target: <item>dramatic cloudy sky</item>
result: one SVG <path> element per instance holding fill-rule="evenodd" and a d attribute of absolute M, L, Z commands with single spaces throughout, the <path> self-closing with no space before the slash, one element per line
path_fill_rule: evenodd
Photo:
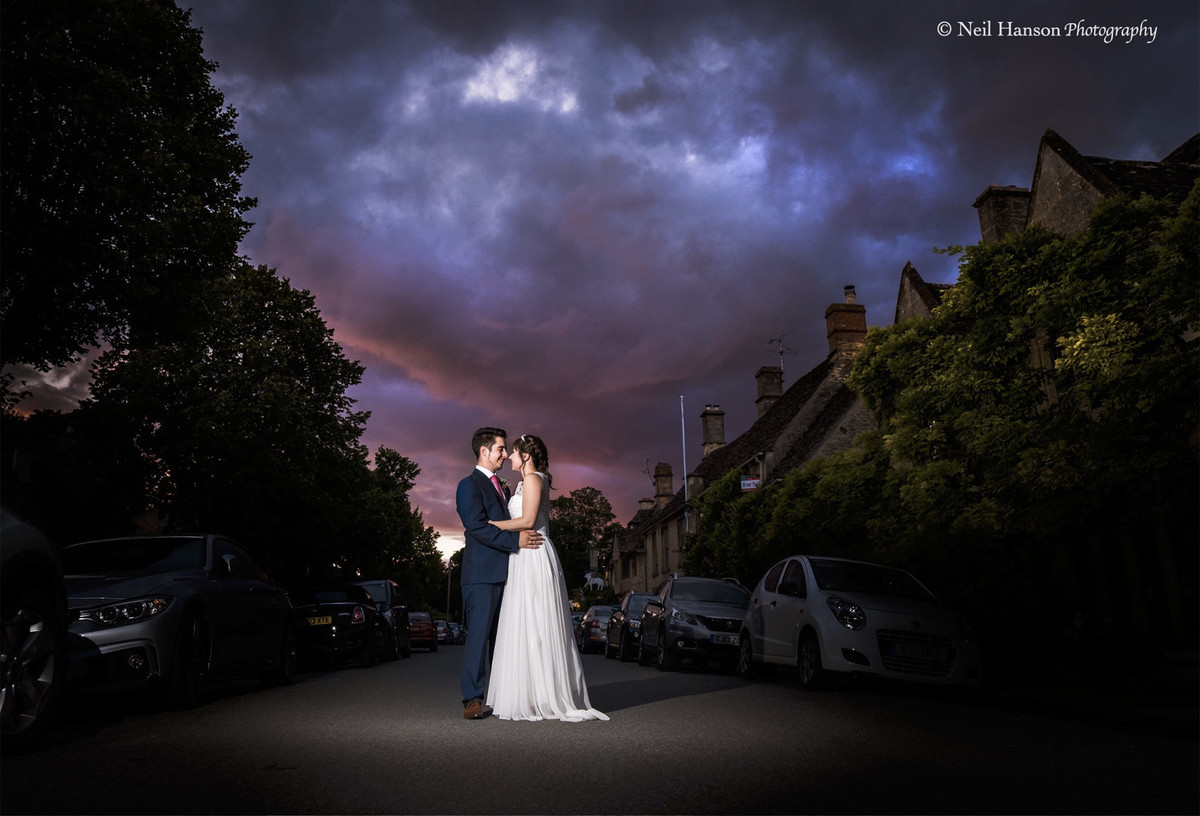
<path fill-rule="evenodd" d="M 312 293 L 347 355 L 367 368 L 353 395 L 371 415 L 364 442 L 394 448 L 422 467 L 414 499 L 450 550 L 462 543 L 452 492 L 471 466 L 469 435 L 482 423 L 543 436 L 562 492 L 589 485 L 603 490 L 623 523 L 653 489 L 645 467 L 669 462 L 680 487 L 685 447 L 689 469 L 700 457 L 700 413 L 709 402 L 725 409 L 728 439 L 743 432 L 754 418 L 755 371 L 781 361 L 773 338 L 783 337 L 785 387 L 825 357 L 824 311 L 852 283 L 872 325 L 891 323 L 901 268 L 910 260 L 930 282 L 954 281 L 955 261 L 930 250 L 979 240 L 974 200 L 989 184 L 1030 185 L 1038 139 L 1052 127 L 1085 155 L 1158 160 L 1200 129 L 1200 12 L 1195 2 L 1020 2 L 601 0 L 559 1 L 203 0 L 192 13 L 252 161 L 243 192 L 259 199 L 243 251 Z M 1060 28 L 1059 37 L 1002 37 L 1002 24 Z M 1154 34 L 1071 32 L 1083 26 L 1153 26 Z M 966 36 L 966 23 L 991 27 Z"/>

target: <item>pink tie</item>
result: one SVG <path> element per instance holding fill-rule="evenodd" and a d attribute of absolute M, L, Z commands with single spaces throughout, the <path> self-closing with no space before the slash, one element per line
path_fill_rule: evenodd
<path fill-rule="evenodd" d="M 491 477 L 491 481 L 495 487 L 501 498 L 504 499 L 504 493 L 497 476 L 493 475 Z"/>

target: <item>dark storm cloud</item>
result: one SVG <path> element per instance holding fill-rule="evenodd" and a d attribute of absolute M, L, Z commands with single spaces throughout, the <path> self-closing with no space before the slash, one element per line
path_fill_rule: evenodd
<path fill-rule="evenodd" d="M 310 291 L 348 355 L 367 366 L 358 406 L 372 412 L 366 442 L 396 448 L 423 468 L 415 494 L 428 522 L 450 535 L 459 531 L 451 500 L 455 481 L 471 467 L 467 441 L 476 425 L 494 423 L 545 437 L 562 490 L 598 486 L 624 522 L 651 488 L 644 463 L 669 462 L 682 480 L 680 396 L 685 399 L 688 467 L 699 460 L 699 413 L 707 402 L 723 405 L 730 439 L 753 421 L 754 371 L 781 360 L 770 339 L 782 336 L 787 384 L 825 356 L 823 309 L 853 283 L 873 325 L 890 323 L 901 267 L 910 259 L 930 281 L 952 281 L 955 263 L 930 249 L 979 239 L 972 201 L 990 183 L 1029 185 L 1037 140 L 1051 126 L 1083 152 L 1132 159 L 1159 159 L 1197 130 L 1197 10 L 1193 4 L 1151 3 L 713 2 L 243 2 L 208 0 L 192 12 L 229 103 L 239 111 L 239 135 L 253 156 L 244 191 L 260 200 L 243 251 Z M 1098 39 L 939 36 L 937 25 L 970 20 L 1046 27 L 1074 22 L 1157 26 L 1156 42 L 1104 42 Z"/>

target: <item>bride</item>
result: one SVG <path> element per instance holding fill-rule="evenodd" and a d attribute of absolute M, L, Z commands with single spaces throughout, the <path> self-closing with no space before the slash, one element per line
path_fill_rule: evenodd
<path fill-rule="evenodd" d="M 540 437 L 523 435 L 514 442 L 509 462 L 522 479 L 509 503 L 511 520 L 489 522 L 505 530 L 537 529 L 544 538 L 544 545 L 536 549 L 523 549 L 509 558 L 509 571 L 500 610 L 486 703 L 499 719 L 530 720 L 556 719 L 561 721 L 608 720 L 606 715 L 591 707 L 579 656 L 575 647 L 565 581 L 561 565 L 548 533 L 550 475 L 547 450 Z"/>

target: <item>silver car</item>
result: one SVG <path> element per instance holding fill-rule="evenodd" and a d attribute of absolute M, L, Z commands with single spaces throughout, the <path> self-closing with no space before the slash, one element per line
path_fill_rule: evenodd
<path fill-rule="evenodd" d="M 905 681 L 949 685 L 977 685 L 982 677 L 977 638 L 967 620 L 946 607 L 913 576 L 902 570 L 861 561 L 799 555 L 779 561 L 766 573 L 755 588 L 742 626 L 738 672 L 747 677 L 764 667 L 778 665 L 797 666 L 802 686 L 815 689 L 832 675 L 858 673 Z"/>
<path fill-rule="evenodd" d="M 167 706 L 184 709 L 196 705 L 210 678 L 256 672 L 267 682 L 290 682 L 295 672 L 295 635 L 292 625 L 292 604 L 285 590 L 274 584 L 235 541 L 218 535 L 136 536 L 85 542 L 63 548 L 62 555 L 69 605 L 76 618 L 67 629 L 73 681 L 89 688 L 108 690 L 159 689 Z"/>
<path fill-rule="evenodd" d="M 739 584 L 729 580 L 672 575 L 659 589 L 655 596 L 649 599 L 641 619 L 641 645 L 638 663 L 655 662 L 660 670 L 673 670 L 682 658 L 702 666 L 712 661 L 728 671 L 735 666 L 739 652 L 739 632 L 749 600 L 749 592 Z"/>

